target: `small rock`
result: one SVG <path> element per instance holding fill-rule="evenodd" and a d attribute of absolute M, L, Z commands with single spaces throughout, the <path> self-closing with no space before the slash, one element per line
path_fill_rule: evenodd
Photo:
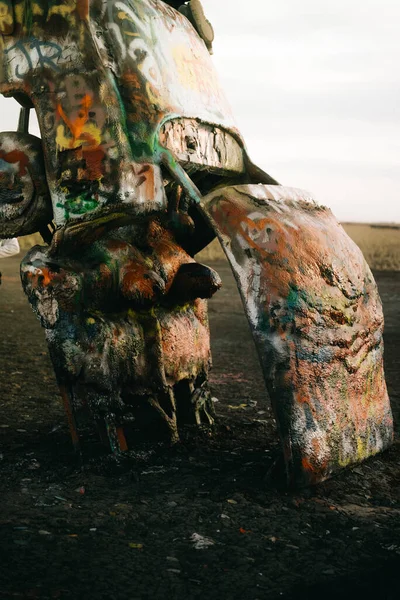
<path fill-rule="evenodd" d="M 197 550 L 201 550 L 205 549 L 210 546 L 215 545 L 215 543 L 212 539 L 205 536 L 203 536 L 197 533 L 193 533 L 191 537 L 191 540 L 194 544 L 195 549 Z"/>
<path fill-rule="evenodd" d="M 29 470 L 34 470 L 40 468 L 40 463 L 38 461 L 34 460 L 33 459 L 31 463 L 28 467 Z"/>
<path fill-rule="evenodd" d="M 180 574 L 182 572 L 179 569 L 169 568 L 168 567 L 167 572 L 168 572 L 176 574 Z"/>
<path fill-rule="evenodd" d="M 358 474 L 360 475 L 364 475 L 364 473 L 362 469 L 363 468 L 357 467 L 352 469 L 353 472 Z"/>

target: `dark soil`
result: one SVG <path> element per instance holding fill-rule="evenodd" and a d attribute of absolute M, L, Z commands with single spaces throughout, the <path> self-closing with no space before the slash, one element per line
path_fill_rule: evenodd
<path fill-rule="evenodd" d="M 312 489 L 290 492 L 279 486 L 270 473 L 279 451 L 273 420 L 256 355 L 234 282 L 226 263 L 213 264 L 223 278 L 224 288 L 210 303 L 214 364 L 211 381 L 220 423 L 215 434 L 188 432 L 181 444 L 172 448 L 140 444 L 122 463 L 100 452 L 97 441 L 87 434 L 83 463 L 74 455 L 41 328 L 20 288 L 17 258 L 0 261 L 4 279 L 0 288 L 0 407 L 0 487 L 1 493 L 0 536 L 0 598 L 117 600 L 266 599 L 284 598 L 331 599 L 370 598 L 393 600 L 400 598 L 400 449 L 399 437 L 400 409 L 400 273 L 376 272 L 386 314 L 386 375 L 397 427 L 396 443 L 389 451 Z M 196 549 L 200 536 L 211 539 L 204 549 Z"/>

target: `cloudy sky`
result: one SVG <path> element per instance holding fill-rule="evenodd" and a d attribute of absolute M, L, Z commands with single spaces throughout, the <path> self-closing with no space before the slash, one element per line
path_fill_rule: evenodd
<path fill-rule="evenodd" d="M 283 184 L 303 188 L 313 192 L 319 202 L 331 207 L 340 220 L 375 221 L 400 221 L 400 2 L 395 0 L 203 0 L 204 8 L 215 29 L 214 60 L 253 160 Z M 17 120 L 17 106 L 12 100 L 0 99 L 0 129 L 11 129 Z"/>
<path fill-rule="evenodd" d="M 381 221 L 400 221 L 400 1 L 391 0 L 202 0 L 216 32 L 214 59 L 252 157 L 255 161 L 283 184 L 301 187 L 313 192 L 319 201 L 330 206 L 340 220 Z"/>

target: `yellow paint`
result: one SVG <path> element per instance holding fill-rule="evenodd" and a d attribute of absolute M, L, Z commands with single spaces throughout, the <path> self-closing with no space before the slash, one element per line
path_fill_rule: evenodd
<path fill-rule="evenodd" d="M 357 437 L 357 451 L 356 453 L 357 461 L 362 461 L 366 459 L 369 455 L 367 442 L 363 442 L 362 438 L 361 437 Z M 368 439 L 369 435 L 369 431 L 366 431 L 366 439 Z"/>
<path fill-rule="evenodd" d="M 24 15 L 24 11 L 25 7 L 23 3 L 19 3 L 21 4 L 14 4 L 14 13 L 16 22 L 17 22 L 20 24 L 22 24 Z"/>
<path fill-rule="evenodd" d="M 78 116 L 72 121 L 66 113 L 60 103 L 57 107 L 57 113 L 62 119 L 67 129 L 62 125 L 57 126 L 56 142 L 59 150 L 68 149 L 83 147 L 87 150 L 97 149 L 101 143 L 101 130 L 97 125 L 89 121 L 89 112 L 93 103 L 92 97 L 87 93 L 82 100 L 81 105 L 81 110 Z M 65 132 L 69 130 L 71 137 Z"/>
<path fill-rule="evenodd" d="M 346 467 L 350 464 L 356 462 L 361 462 L 370 456 L 375 453 L 372 448 L 368 448 L 369 430 L 367 429 L 364 437 L 357 436 L 356 441 L 355 457 L 353 453 L 348 457 L 344 458 L 340 455 L 338 459 L 338 463 L 342 468 Z"/>
<path fill-rule="evenodd" d="M 187 47 L 182 45 L 173 47 L 172 54 L 179 77 L 180 82 L 185 88 L 192 89 L 198 89 L 198 69 L 202 70 L 200 64 L 197 68 L 194 61 L 188 61 L 188 56 Z"/>
<path fill-rule="evenodd" d="M 123 11 L 119 11 L 117 14 L 117 17 L 122 21 L 127 20 L 132 23 L 136 23 L 135 22 L 132 18 L 127 12 Z"/>
<path fill-rule="evenodd" d="M 32 11 L 34 15 L 43 15 L 44 11 L 40 6 L 39 4 L 34 3 L 32 7 Z"/>
<path fill-rule="evenodd" d="M 188 89 L 195 90 L 209 96 L 218 96 L 221 92 L 219 83 L 215 73 L 206 62 L 203 62 L 200 57 L 192 53 L 191 59 L 186 45 L 177 45 L 172 48 L 172 55 L 181 85 Z"/>
<path fill-rule="evenodd" d="M 62 123 L 57 127 L 56 134 L 56 143 L 59 151 L 82 147 L 86 150 L 96 148 L 101 144 L 101 131 L 94 123 L 86 123 L 81 129 L 79 137 L 72 137 L 68 134 L 68 130 Z"/>
<path fill-rule="evenodd" d="M 87 324 L 91 325 L 94 324 L 96 323 L 94 322 L 96 322 L 94 318 L 91 317 L 86 320 Z"/>
<path fill-rule="evenodd" d="M 137 312 L 134 310 L 130 308 L 127 311 L 127 313 L 128 317 L 134 320 L 138 319 L 137 318 Z"/>
<path fill-rule="evenodd" d="M 9 27 L 13 26 L 13 16 L 9 9 L 10 7 L 6 4 L 4 2 L 0 2 L 0 32 L 7 31 Z"/>
<path fill-rule="evenodd" d="M 343 468 L 347 467 L 349 464 L 353 462 L 353 458 L 351 457 L 345 459 L 340 456 L 339 455 L 338 462 L 339 466 Z"/>
<path fill-rule="evenodd" d="M 148 257 L 145 257 L 144 260 L 145 265 L 150 269 L 153 269 L 154 267 L 154 263 L 152 259 Z"/>
<path fill-rule="evenodd" d="M 147 80 L 146 87 L 146 91 L 149 101 L 153 104 L 157 106 L 160 100 L 159 95 L 153 93 L 153 88 L 152 84 L 148 81 Z M 143 72 L 143 71 L 139 66 L 140 71 Z"/>
<path fill-rule="evenodd" d="M 76 8 L 76 4 L 75 0 L 68 2 L 70 3 L 59 5 L 53 5 L 50 9 L 48 13 L 48 21 L 52 15 L 60 15 L 64 18 L 65 18 L 72 13 L 73 13 Z"/>

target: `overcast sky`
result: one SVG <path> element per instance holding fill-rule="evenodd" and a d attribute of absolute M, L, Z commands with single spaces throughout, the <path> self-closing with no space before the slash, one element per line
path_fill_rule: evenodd
<path fill-rule="evenodd" d="M 301 187 L 314 193 L 319 202 L 329 205 L 340 220 L 381 221 L 400 221 L 400 1 L 394 0 L 202 0 L 216 32 L 214 59 L 252 158 L 283 184 Z"/>
<path fill-rule="evenodd" d="M 283 184 L 303 188 L 314 193 L 318 201 L 331 207 L 339 220 L 376 221 L 400 221 L 400 0 L 202 0 L 205 10 L 216 31 L 213 57 L 252 159 Z M 0 98 L 0 130 L 10 130 L 17 121 L 17 107 L 13 101 Z"/>

